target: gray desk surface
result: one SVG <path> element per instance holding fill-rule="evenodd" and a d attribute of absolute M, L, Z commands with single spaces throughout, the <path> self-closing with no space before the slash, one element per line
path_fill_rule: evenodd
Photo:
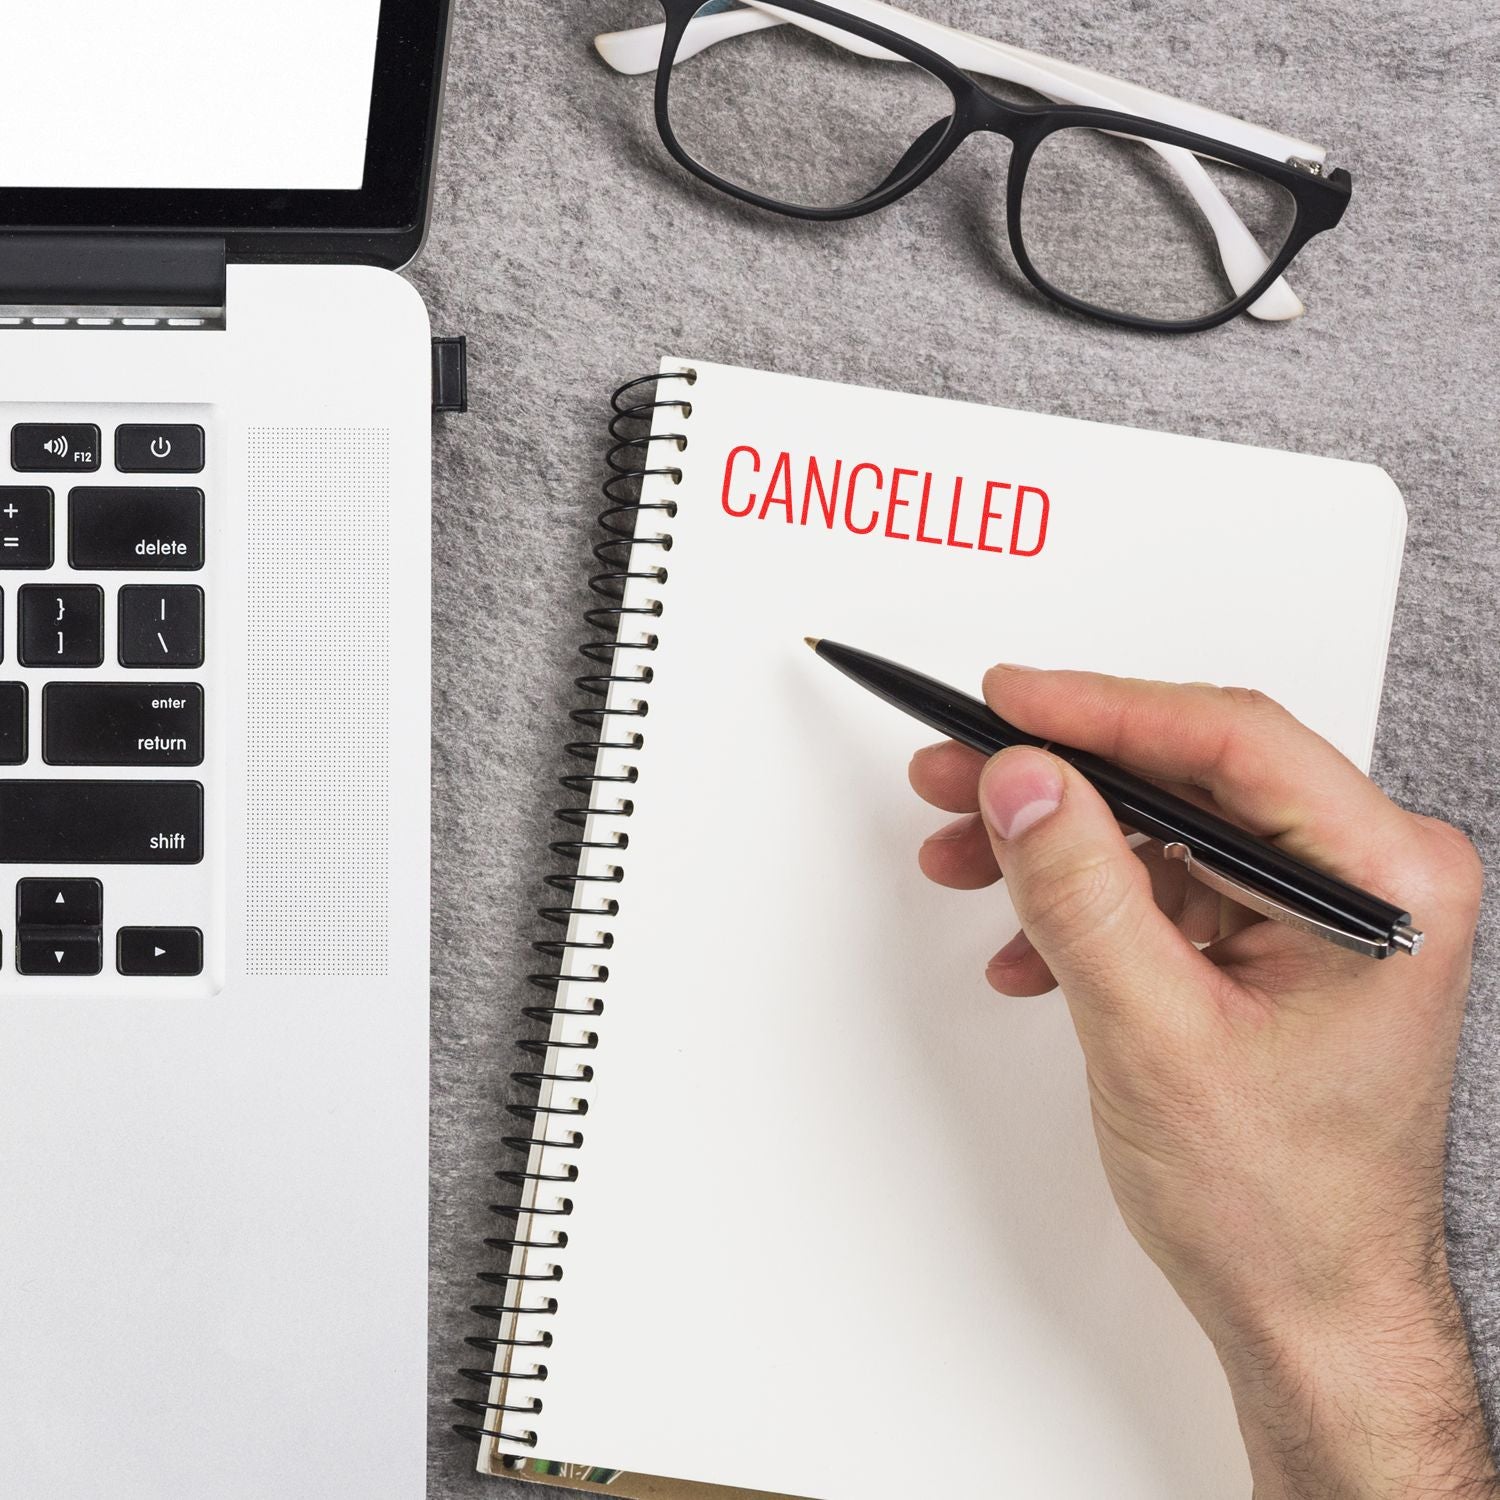
<path fill-rule="evenodd" d="M 1357 182 L 1347 218 L 1294 269 L 1310 313 L 1292 326 L 1238 324 L 1189 339 L 1142 337 L 1073 319 L 1039 302 L 1011 270 L 998 203 L 1005 143 L 975 139 L 913 198 L 862 222 L 816 227 L 762 216 L 711 195 L 666 161 L 650 122 L 650 82 L 611 75 L 588 47 L 592 32 L 657 18 L 650 0 L 465 0 L 454 28 L 445 138 L 431 237 L 413 271 L 439 331 L 469 334 L 473 409 L 438 423 L 435 502 L 435 782 L 430 1495 L 448 1497 L 535 1493 L 471 1474 L 472 1450 L 446 1430 L 474 1295 L 513 1049 L 556 789 L 602 457 L 603 406 L 612 385 L 673 353 L 1380 462 L 1404 490 L 1412 521 L 1374 774 L 1403 802 L 1464 826 L 1494 865 L 1500 854 L 1500 648 L 1494 627 L 1500 572 L 1497 502 L 1494 103 L 1500 23 L 1487 0 L 1327 0 L 1312 6 L 1285 0 L 1057 0 L 1048 6 L 917 0 L 926 14 L 1127 77 L 1326 144 Z M 1492 1411 L 1500 1398 L 1500 969 L 1490 894 L 1450 1128 L 1450 1233 Z"/>

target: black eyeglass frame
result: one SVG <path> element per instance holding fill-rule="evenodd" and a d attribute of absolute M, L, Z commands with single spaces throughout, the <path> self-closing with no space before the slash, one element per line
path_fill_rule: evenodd
<path fill-rule="evenodd" d="M 1007 231 L 1011 250 L 1025 277 L 1045 296 L 1070 309 L 1120 325 L 1147 331 L 1192 332 L 1217 326 L 1243 313 L 1269 288 L 1312 237 L 1337 225 L 1349 202 L 1353 179 L 1340 167 L 1324 175 L 1208 137 L 1119 111 L 1069 105 L 1022 105 L 1006 102 L 983 88 L 939 54 L 895 32 L 817 0 L 777 0 L 778 8 L 805 15 L 885 48 L 927 71 L 950 89 L 955 107 L 945 133 L 897 178 L 849 204 L 831 208 L 815 208 L 780 202 L 729 181 L 695 160 L 677 138 L 671 124 L 669 101 L 672 70 L 685 30 L 705 0 L 660 0 L 665 16 L 665 32 L 656 76 L 655 115 L 658 132 L 672 157 L 701 180 L 735 198 L 764 209 L 805 220 L 834 221 L 859 217 L 894 203 L 932 176 L 970 135 L 988 132 L 1006 136 L 1012 147 L 1007 183 Z M 1033 265 L 1022 238 L 1022 196 L 1028 167 L 1040 143 L 1060 129 L 1085 126 L 1175 146 L 1256 173 L 1289 190 L 1296 210 L 1285 241 L 1258 281 L 1224 307 L 1199 317 L 1175 320 L 1153 319 L 1095 305 L 1052 285 Z"/>

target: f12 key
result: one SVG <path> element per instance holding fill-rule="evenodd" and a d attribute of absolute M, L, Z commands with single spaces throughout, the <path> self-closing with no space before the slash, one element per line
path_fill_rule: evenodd
<path fill-rule="evenodd" d="M 11 431 L 11 467 L 18 472 L 95 471 L 100 466 L 100 431 L 97 425 L 86 423 L 19 423 Z"/>

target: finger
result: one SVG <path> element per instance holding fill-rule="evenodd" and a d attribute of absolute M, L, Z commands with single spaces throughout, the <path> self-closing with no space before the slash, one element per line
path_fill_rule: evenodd
<path fill-rule="evenodd" d="M 1022 747 L 1002 752 L 987 764 L 980 783 L 981 813 L 1012 901 L 1028 938 L 1064 990 L 1085 1046 L 1124 1029 L 1146 1039 L 1169 1027 L 1177 1049 L 1200 1023 L 1201 992 L 1221 989 L 1228 981 L 1181 935 L 1155 902 L 1149 875 L 1127 843 L 1099 794 L 1071 766 L 1040 750 Z"/>
<path fill-rule="evenodd" d="M 1383 851 L 1409 834 L 1409 817 L 1330 744 L 1263 695 L 1240 689 L 1115 678 L 1093 673 L 1030 671 L 996 666 L 985 677 L 985 696 L 994 710 L 1028 732 L 1117 761 L 1155 779 L 1183 781 L 1206 789 L 1226 816 L 1304 858 L 1325 863 L 1354 880 L 1383 868 Z"/>
<path fill-rule="evenodd" d="M 978 806 L 978 783 L 985 761 L 981 753 L 950 740 L 923 747 L 914 754 L 908 768 L 909 781 L 924 801 L 945 811 L 960 813 L 975 812 Z M 1161 787 L 1195 806 L 1217 811 L 1213 797 L 1199 786 L 1153 778 Z"/>
<path fill-rule="evenodd" d="M 1189 941 L 1199 945 L 1212 943 L 1241 924 L 1235 914 L 1242 913 L 1248 920 L 1256 920 L 1255 915 L 1226 900 L 1189 874 L 1182 861 L 1166 859 L 1160 842 L 1152 840 L 1136 848 L 1135 853 L 1147 871 L 1156 903 Z"/>
<path fill-rule="evenodd" d="M 985 759 L 980 753 L 950 740 L 926 747 L 916 752 L 907 768 L 911 785 L 925 801 L 946 811 L 958 813 L 973 813 L 978 809 L 977 787 Z"/>
<path fill-rule="evenodd" d="M 936 883 L 952 889 L 968 890 L 984 888 L 1001 877 L 988 836 L 978 812 L 966 814 L 928 837 L 918 849 L 918 864 L 923 874 Z"/>
<path fill-rule="evenodd" d="M 1211 944 L 1218 942 L 1255 927 L 1266 926 L 1267 918 L 1227 897 L 1217 896 L 1216 900 L 1219 912 L 1218 931 L 1208 940 Z M 1206 892 L 1207 896 L 1214 897 L 1214 892 Z"/>
<path fill-rule="evenodd" d="M 1153 897 L 1161 910 L 1174 922 L 1180 922 L 1189 898 L 1187 871 L 1182 862 L 1165 858 L 1160 843 L 1153 839 L 1134 846 L 1134 853 L 1145 869 L 1151 884 Z"/>
<path fill-rule="evenodd" d="M 1150 877 L 1153 899 L 1190 942 L 1209 944 L 1256 919 L 1255 915 L 1226 900 L 1189 875 L 1182 861 L 1166 859 L 1158 842 L 1150 841 L 1133 850 Z M 918 866 L 928 879 L 949 889 L 970 890 L 986 888 L 1001 877 L 989 837 L 979 813 L 964 814 L 928 836 L 918 850 Z M 1037 990 L 1006 990 L 1007 993 L 1041 993 Z"/>
<path fill-rule="evenodd" d="M 986 969 L 986 978 L 990 985 L 1002 994 L 1015 997 L 1027 997 L 1043 995 L 1056 988 L 1057 980 L 1022 930 L 994 955 Z"/>
<path fill-rule="evenodd" d="M 1288 928 L 1274 921 L 1262 920 L 1229 932 L 1205 948 L 1204 955 L 1266 1005 L 1284 1013 L 1290 1009 L 1319 1013 L 1331 1007 L 1346 1007 L 1350 981 L 1365 972 L 1370 960 L 1332 944 L 1300 942 Z"/>

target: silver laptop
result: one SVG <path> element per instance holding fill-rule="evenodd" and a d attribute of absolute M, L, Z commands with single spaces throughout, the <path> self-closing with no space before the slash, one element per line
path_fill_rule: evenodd
<path fill-rule="evenodd" d="M 422 240 L 436 134 L 448 0 L 258 0 L 250 6 L 57 0 L 0 8 L 0 52 L 10 63 L 0 101 L 0 1495 L 23 1500 L 420 1496 L 424 1472 L 428 978 L 429 526 L 433 354 L 420 297 L 396 274 Z"/>

